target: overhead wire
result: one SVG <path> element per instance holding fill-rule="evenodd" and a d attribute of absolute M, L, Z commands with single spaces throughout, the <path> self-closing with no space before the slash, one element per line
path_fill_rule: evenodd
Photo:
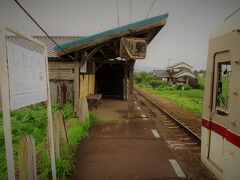
<path fill-rule="evenodd" d="M 201 1 L 197 1 L 197 3 L 196 3 L 192 6 L 191 7 L 191 8 L 186 11 L 179 19 L 183 19 L 186 20 L 187 19 L 186 16 L 192 12 L 194 9 L 195 11 L 195 12 L 202 6 L 207 2 L 210 0 L 199 0 Z M 172 27 L 172 31 L 174 28 L 174 27 L 181 21 L 176 20 L 173 24 Z"/>
<path fill-rule="evenodd" d="M 64 50 L 56 43 L 56 40 L 55 42 L 53 38 L 52 40 L 52 38 L 39 24 L 30 14 L 17 0 L 14 0 L 16 3 L 27 15 L 40 29 L 54 44 L 58 47 L 61 52 L 65 54 Z M 73 58 L 70 54 L 66 54 L 70 59 L 74 60 L 74 56 Z"/>
<path fill-rule="evenodd" d="M 150 8 L 149 9 L 147 14 L 145 18 L 147 18 L 149 15 L 156 1 L 157 0 L 153 0 L 153 1 Z"/>
<path fill-rule="evenodd" d="M 228 19 L 240 10 L 240 7 L 232 13 L 223 20 L 226 21 Z"/>
<path fill-rule="evenodd" d="M 116 0 L 116 4 L 117 14 L 117 18 L 118 28 L 120 24 L 119 21 L 119 13 L 118 4 L 118 0 Z"/>
<path fill-rule="evenodd" d="M 132 0 L 129 0 L 129 23 L 131 27 L 132 19 Z"/>

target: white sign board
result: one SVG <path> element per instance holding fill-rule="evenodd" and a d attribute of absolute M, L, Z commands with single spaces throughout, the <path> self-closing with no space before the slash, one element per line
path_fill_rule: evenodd
<path fill-rule="evenodd" d="M 40 102 L 47 101 L 47 81 L 46 72 L 45 55 L 35 52 L 29 50 L 15 44 L 7 42 L 7 56 L 9 75 L 10 100 L 10 104 L 11 110 L 13 110 L 33 104 Z"/>
<path fill-rule="evenodd" d="M 56 166 L 55 161 L 53 131 L 52 115 L 51 104 L 49 80 L 48 69 L 47 52 L 47 48 L 45 44 L 35 39 L 30 36 L 26 36 L 20 33 L 9 28 L 5 28 L 0 30 L 0 83 L 2 102 L 3 122 L 5 143 L 7 164 L 8 175 L 8 179 L 15 180 L 15 176 L 14 161 L 12 141 L 11 116 L 10 111 L 33 104 L 45 101 L 47 106 L 48 122 L 50 128 L 48 129 L 50 136 L 50 141 L 51 147 L 50 151 L 52 174 L 52 179 L 56 180 Z M 30 42 L 34 43 L 43 48 L 43 53 L 38 53 L 34 51 L 29 50 L 18 45 L 10 42 L 6 42 L 6 37 L 9 32 Z"/>

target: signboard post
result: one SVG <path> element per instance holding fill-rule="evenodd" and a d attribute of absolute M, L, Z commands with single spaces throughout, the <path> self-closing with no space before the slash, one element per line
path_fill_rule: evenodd
<path fill-rule="evenodd" d="M 3 117 L 4 131 L 6 151 L 8 174 L 8 179 L 15 180 L 14 161 L 13 154 L 10 111 L 30 105 L 41 102 L 46 102 L 48 111 L 48 116 L 49 130 L 51 145 L 50 153 L 51 155 L 52 177 L 55 180 L 56 178 L 55 158 L 53 137 L 52 116 L 51 108 L 50 91 L 49 83 L 48 64 L 47 49 L 45 45 L 41 42 L 29 36 L 23 35 L 9 28 L 6 28 L 0 31 L 0 78 L 2 98 L 2 105 Z M 39 53 L 34 51 L 29 50 L 13 43 L 5 41 L 6 32 L 10 32 L 15 35 L 38 45 L 43 48 L 43 53 Z"/>

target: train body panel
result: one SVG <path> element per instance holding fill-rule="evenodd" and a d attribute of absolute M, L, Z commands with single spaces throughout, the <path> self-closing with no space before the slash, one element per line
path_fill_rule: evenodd
<path fill-rule="evenodd" d="M 229 26 L 231 29 L 210 39 L 209 44 L 208 62 L 207 66 L 203 107 L 202 132 L 201 157 L 204 164 L 220 179 L 240 179 L 240 13 L 236 16 L 239 20 L 237 24 Z"/>

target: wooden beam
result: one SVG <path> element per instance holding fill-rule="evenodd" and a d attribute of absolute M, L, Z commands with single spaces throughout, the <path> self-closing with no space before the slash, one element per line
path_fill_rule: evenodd
<path fill-rule="evenodd" d="M 101 68 L 105 63 L 112 64 L 119 64 L 123 66 L 124 68 L 125 64 L 125 61 L 121 61 L 116 59 L 111 61 L 107 59 L 106 59 L 102 60 L 102 62 L 96 67 L 96 71 L 95 72 Z"/>
<path fill-rule="evenodd" d="M 115 49 L 116 49 L 114 45 L 115 44 L 111 44 L 110 42 L 105 45 L 110 48 L 110 50 L 111 48 L 114 53 L 115 53 Z"/>
<path fill-rule="evenodd" d="M 75 53 L 75 59 L 74 64 L 75 62 L 74 75 L 74 110 L 78 115 L 79 111 L 78 113 L 79 100 L 80 84 L 79 80 L 80 78 L 80 72 L 79 53 Z"/>
<path fill-rule="evenodd" d="M 90 59 L 105 45 L 103 44 L 101 45 L 100 45 L 96 47 L 83 59 L 82 60 L 80 64 L 80 68 Z"/>
<path fill-rule="evenodd" d="M 146 36 L 147 42 L 148 44 L 150 42 L 151 38 L 153 35 L 155 31 L 154 30 L 149 32 L 148 32 Z"/>
<path fill-rule="evenodd" d="M 148 45 L 150 43 L 157 34 L 161 29 L 163 26 L 160 27 L 152 31 L 152 33 L 148 35 L 147 33 L 148 38 L 147 36 L 148 40 Z"/>
<path fill-rule="evenodd" d="M 124 78 L 123 82 L 124 80 L 124 86 L 123 84 L 124 88 L 124 100 L 128 100 L 128 83 L 127 85 L 128 79 L 128 68 L 126 60 L 125 62 L 125 66 L 124 71 L 125 69 L 124 74 Z"/>
<path fill-rule="evenodd" d="M 128 116 L 130 118 L 134 118 L 134 106 L 133 93 L 134 85 L 133 78 L 134 66 L 135 60 L 131 59 L 130 61 L 129 59 L 129 79 L 128 83 L 129 81 L 128 90 Z"/>
<path fill-rule="evenodd" d="M 95 72 L 101 68 L 108 60 L 107 59 L 102 62 L 96 67 Z"/>
<path fill-rule="evenodd" d="M 95 74 L 96 70 L 96 65 L 95 61 L 92 61 L 92 73 Z"/>
<path fill-rule="evenodd" d="M 119 47 L 117 41 L 113 41 L 114 48 L 115 56 L 118 56 L 119 52 L 120 46 Z M 119 43 L 120 45 L 120 42 Z"/>
<path fill-rule="evenodd" d="M 107 57 L 105 53 L 101 48 L 99 51 L 103 56 L 104 57 L 106 58 Z"/>

